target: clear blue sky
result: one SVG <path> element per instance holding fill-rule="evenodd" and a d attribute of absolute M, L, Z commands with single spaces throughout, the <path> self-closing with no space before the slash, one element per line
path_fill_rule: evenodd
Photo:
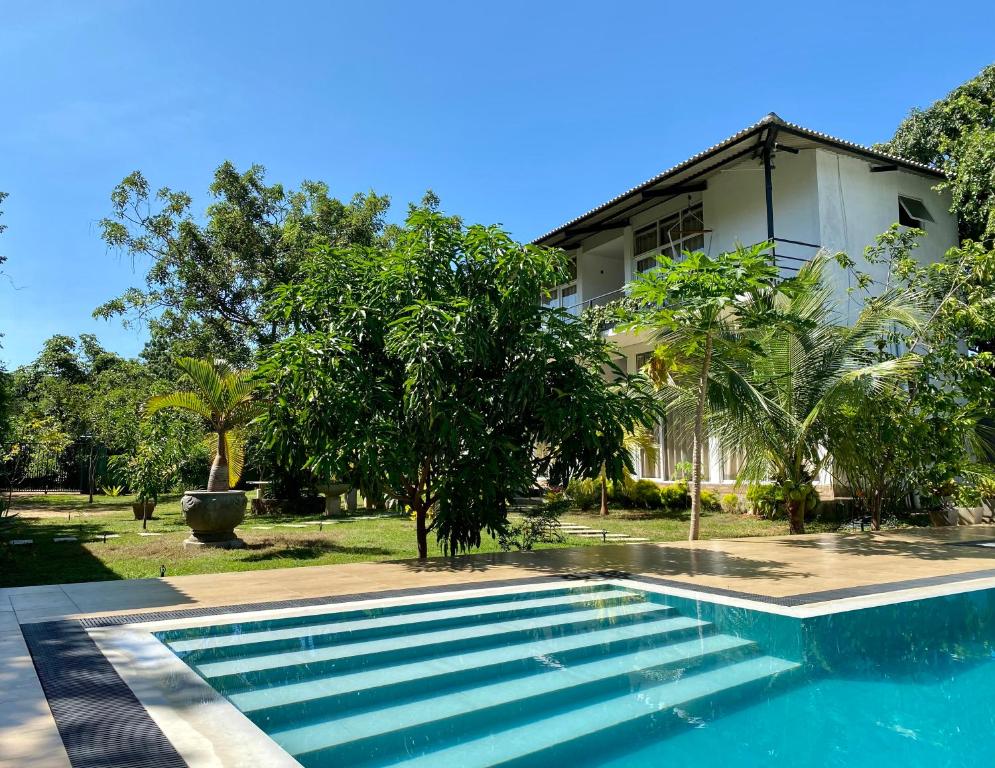
<path fill-rule="evenodd" d="M 995 10 L 990 2 L 851 3 L 585 2 L 339 2 L 42 1 L 3 0 L 0 17 L 0 190 L 8 191 L 0 253 L 8 255 L 7 280 L 0 280 L 0 357 L 10 368 L 33 359 L 45 337 L 94 331 L 111 350 L 137 355 L 142 335 L 90 317 L 92 308 L 141 280 L 143 272 L 103 247 L 96 222 L 108 213 L 110 189 L 128 172 L 140 168 L 153 184 L 188 190 L 202 210 L 211 172 L 222 160 L 266 165 L 270 180 L 296 186 L 303 177 L 327 181 L 339 197 L 370 189 L 392 195 L 397 216 L 429 186 L 441 196 L 445 208 L 469 221 L 500 222 L 519 239 L 529 239 L 774 111 L 793 122 L 864 143 L 887 139 L 911 105 L 926 105 L 995 60 Z"/>

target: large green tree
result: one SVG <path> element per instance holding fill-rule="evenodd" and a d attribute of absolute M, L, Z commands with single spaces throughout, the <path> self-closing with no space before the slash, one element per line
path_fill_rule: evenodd
<path fill-rule="evenodd" d="M 378 247 L 323 248 L 303 265 L 298 279 L 275 290 L 268 317 L 295 330 L 268 350 L 260 369 L 270 407 L 264 426 L 272 445 L 290 465 L 307 465 L 319 478 L 344 480 L 365 487 L 380 488 L 414 513 L 419 557 L 428 556 L 428 535 L 433 532 L 444 550 L 455 553 L 479 546 L 482 530 L 497 535 L 506 529 L 509 501 L 544 477 L 561 484 L 572 476 L 597 477 L 603 464 L 610 477 L 619 477 L 632 461 L 623 444 L 625 433 L 656 418 L 654 403 L 642 377 L 628 377 L 613 364 L 609 344 L 572 315 L 540 305 L 541 288 L 567 280 L 568 264 L 564 252 L 517 244 L 498 228 L 464 225 L 434 210 L 413 210 L 405 228 L 395 231 L 388 244 Z"/>
<path fill-rule="evenodd" d="M 745 298 L 756 291 L 773 288 L 779 274 L 772 262 L 767 243 L 748 248 L 742 247 L 711 258 L 701 252 L 686 253 L 679 260 L 662 256 L 657 267 L 636 276 L 631 286 L 631 297 L 639 307 L 632 329 L 651 331 L 656 346 L 652 368 L 654 379 L 669 415 L 679 422 L 692 425 L 691 518 L 688 538 L 695 541 L 699 536 L 701 512 L 702 461 L 707 449 L 710 402 L 723 403 L 725 407 L 735 407 L 741 390 L 748 387 L 743 373 L 744 345 L 749 337 L 743 333 L 744 316 L 751 308 Z"/>
<path fill-rule="evenodd" d="M 995 63 L 924 110 L 915 108 L 899 126 L 891 140 L 878 148 L 906 158 L 939 166 L 950 175 L 950 179 L 939 186 L 950 189 L 953 200 L 953 210 L 958 215 L 961 238 L 989 242 L 995 235 Z"/>
<path fill-rule="evenodd" d="M 109 246 L 147 264 L 145 283 L 98 307 L 94 314 L 101 317 L 123 316 L 126 322 L 151 322 L 152 338 L 148 354 L 161 367 L 175 355 L 202 354 L 205 345 L 235 364 L 247 364 L 254 348 L 273 342 L 282 333 L 277 320 L 263 318 L 261 306 L 273 287 L 295 280 L 308 251 L 317 246 L 370 245 L 380 236 L 389 199 L 372 193 L 356 195 L 346 204 L 330 196 L 326 183 L 306 181 L 296 191 L 266 182 L 264 168 L 255 164 L 242 173 L 227 161 L 217 168 L 209 191 L 213 200 L 202 217 L 194 216 L 192 196 L 164 187 L 155 192 L 140 171 L 128 175 L 112 192 L 113 215 L 101 221 L 102 235 Z"/>
<path fill-rule="evenodd" d="M 910 373 L 904 386 L 875 397 L 844 404 L 829 426 L 827 444 L 833 456 L 833 471 L 863 500 L 875 528 L 880 526 L 882 512 L 909 497 L 935 505 L 959 482 L 971 484 L 991 473 L 991 414 L 995 404 L 995 355 L 990 351 L 995 337 L 995 252 L 973 242 L 950 250 L 939 261 L 922 264 L 915 254 L 921 232 L 894 226 L 864 252 L 868 263 L 881 266 L 886 277 L 883 286 L 856 272 L 856 282 L 867 301 L 888 287 L 919 299 L 923 321 L 919 327 L 895 326 L 880 338 L 876 355 L 879 360 L 893 359 L 900 351 L 912 349 L 922 362 Z M 844 266 L 852 270 L 855 263 L 840 256 Z"/>

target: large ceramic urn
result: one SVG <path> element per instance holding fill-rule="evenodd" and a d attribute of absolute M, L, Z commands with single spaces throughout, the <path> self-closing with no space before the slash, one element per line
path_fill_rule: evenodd
<path fill-rule="evenodd" d="M 234 530 L 244 519 L 248 499 L 243 491 L 222 491 L 192 490 L 185 493 L 181 500 L 181 508 L 184 512 L 186 524 L 191 528 L 191 535 L 184 542 L 184 547 L 203 546 L 225 548 L 242 548 L 246 544 L 236 535 Z"/>

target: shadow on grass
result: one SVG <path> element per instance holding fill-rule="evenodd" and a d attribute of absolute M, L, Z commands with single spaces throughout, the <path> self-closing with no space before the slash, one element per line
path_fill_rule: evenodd
<path fill-rule="evenodd" d="M 264 562 L 278 560 L 312 560 L 328 554 L 339 554 L 366 557 L 388 557 L 399 553 L 395 550 L 378 547 L 358 546 L 344 546 L 331 541 L 318 539 L 316 540 L 296 541 L 284 545 L 271 541 L 264 541 L 247 543 L 246 550 L 258 552 L 239 559 L 245 562 Z"/>

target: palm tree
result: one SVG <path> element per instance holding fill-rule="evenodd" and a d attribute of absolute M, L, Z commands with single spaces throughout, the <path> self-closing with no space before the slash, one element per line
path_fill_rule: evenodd
<path fill-rule="evenodd" d="M 756 292 L 750 297 L 753 312 L 764 320 L 752 329 L 747 390 L 742 390 L 735 404 L 712 408 L 712 428 L 725 448 L 744 451 L 747 457 L 738 479 L 754 482 L 773 481 L 779 486 L 791 533 L 804 533 L 804 513 L 816 500 L 812 483 L 832 457 L 826 440 L 831 421 L 844 407 L 901 387 L 920 360 L 912 353 L 881 361 L 876 346 L 896 324 L 915 329 L 921 321 L 918 296 L 891 292 L 865 303 L 853 325 L 846 325 L 837 314 L 834 292 L 824 278 L 829 259 L 820 256 L 801 269 L 798 276 L 774 288 Z"/>
<path fill-rule="evenodd" d="M 202 418 L 208 430 L 213 433 L 211 437 L 214 457 L 206 490 L 215 492 L 228 491 L 239 482 L 244 463 L 244 441 L 241 430 L 259 413 L 259 403 L 254 398 L 254 386 L 246 372 L 236 370 L 221 360 L 212 361 L 183 357 L 174 361 L 192 385 L 191 389 L 153 397 L 147 402 L 146 413 L 151 414 L 165 408 L 175 408 L 195 414 Z"/>

